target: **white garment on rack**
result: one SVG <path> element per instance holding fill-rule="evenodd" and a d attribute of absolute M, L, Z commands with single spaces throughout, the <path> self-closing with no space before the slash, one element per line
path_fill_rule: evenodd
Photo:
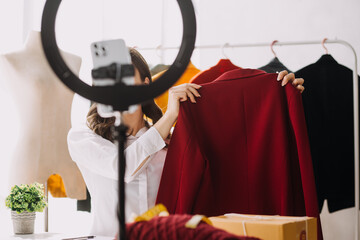
<path fill-rule="evenodd" d="M 92 210 L 94 219 L 93 220 L 92 235 L 114 236 L 118 231 L 117 209 L 118 197 L 118 149 L 116 145 L 96 134 L 86 126 L 80 126 L 70 130 L 68 136 L 68 141 L 69 151 L 72 158 L 77 164 L 84 178 L 90 193 L 91 197 Z M 125 151 L 126 162 L 125 179 L 125 191 L 126 195 L 125 204 L 125 214 L 127 223 L 133 214 L 139 215 L 155 204 L 157 194 L 161 176 L 166 154 L 165 143 L 156 128 L 152 127 L 148 130 L 145 126 L 134 136 L 128 136 Z"/>

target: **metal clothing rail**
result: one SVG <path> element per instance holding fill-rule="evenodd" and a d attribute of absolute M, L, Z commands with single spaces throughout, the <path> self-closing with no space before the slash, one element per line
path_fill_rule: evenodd
<path fill-rule="evenodd" d="M 343 40 L 329 40 L 325 39 L 322 41 L 309 41 L 287 42 L 282 42 L 274 41 L 271 46 L 279 46 L 312 45 L 323 44 L 324 42 L 327 44 L 338 44 L 346 46 L 352 51 L 354 55 L 353 78 L 353 101 L 354 123 L 354 170 L 355 176 L 354 180 L 355 182 L 354 186 L 355 196 L 355 240 L 360 240 L 359 235 L 359 103 L 358 79 L 357 62 L 357 57 L 356 52 L 352 45 L 347 42 Z M 223 49 L 228 48 L 237 48 L 260 47 L 269 47 L 270 45 L 269 43 L 256 43 L 236 44 L 232 44 L 226 43 L 222 45 L 211 45 L 195 46 L 196 49 L 206 49 L 219 48 Z M 160 45 L 155 48 L 137 48 L 140 50 L 168 50 L 177 49 L 180 47 L 169 47 Z"/>

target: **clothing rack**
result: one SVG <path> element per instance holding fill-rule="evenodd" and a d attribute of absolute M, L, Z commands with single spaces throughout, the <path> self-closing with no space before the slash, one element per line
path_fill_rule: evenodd
<path fill-rule="evenodd" d="M 222 45 L 211 45 L 195 46 L 195 49 L 215 49 L 222 48 L 220 49 L 231 48 L 242 48 L 257 47 L 282 46 L 310 45 L 326 44 L 338 44 L 343 45 L 347 47 L 353 52 L 354 56 L 353 77 L 353 101 L 354 123 L 354 161 L 355 185 L 354 183 L 355 191 L 355 240 L 360 240 L 359 231 L 359 194 L 359 128 L 359 106 L 358 102 L 359 98 L 358 84 L 357 57 L 356 52 L 353 46 L 347 42 L 343 40 L 329 40 L 325 39 L 321 41 L 305 41 L 285 42 L 281 42 L 275 41 L 271 44 L 267 43 L 255 43 L 233 44 L 226 43 Z M 158 47 L 154 48 L 136 48 L 142 50 L 175 50 L 180 47 L 169 46 L 171 47 L 159 45 Z"/>

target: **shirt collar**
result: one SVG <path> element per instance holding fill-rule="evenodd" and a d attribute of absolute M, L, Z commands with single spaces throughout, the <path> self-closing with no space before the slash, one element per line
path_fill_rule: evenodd
<path fill-rule="evenodd" d="M 141 135 L 143 135 L 148 129 L 146 126 L 142 128 L 134 135 L 136 136 L 130 135 L 126 138 L 129 140 L 134 140 L 138 139 Z"/>
<path fill-rule="evenodd" d="M 249 69 L 237 69 L 226 72 L 219 77 L 215 80 L 213 81 L 221 81 L 234 79 L 245 78 L 254 77 L 259 75 L 266 74 L 266 72 L 261 70 L 255 69 L 251 69 L 247 68 Z"/>
<path fill-rule="evenodd" d="M 333 56 L 329 54 L 325 54 L 321 56 L 320 59 L 314 64 L 338 64 L 336 60 L 332 57 Z"/>

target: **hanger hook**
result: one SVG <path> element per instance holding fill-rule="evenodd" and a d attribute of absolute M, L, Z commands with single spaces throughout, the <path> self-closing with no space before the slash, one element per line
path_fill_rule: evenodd
<path fill-rule="evenodd" d="M 277 57 L 277 56 L 273 48 L 274 44 L 278 42 L 278 40 L 274 40 L 271 44 L 270 47 L 272 52 L 275 57 Z"/>
<path fill-rule="evenodd" d="M 224 46 L 223 44 L 221 48 L 222 52 L 222 53 L 225 58 L 225 59 L 229 59 L 225 52 L 225 47 L 229 47 L 231 45 L 229 43 L 225 43 Z"/>
<path fill-rule="evenodd" d="M 161 44 L 159 45 L 155 48 L 155 52 L 158 57 L 161 58 L 162 57 L 160 52 L 162 48 L 162 45 Z"/>
<path fill-rule="evenodd" d="M 328 54 L 328 50 L 326 46 L 325 47 L 325 42 L 329 39 L 325 38 L 324 38 L 321 43 L 323 48 L 325 49 L 326 54 Z"/>

